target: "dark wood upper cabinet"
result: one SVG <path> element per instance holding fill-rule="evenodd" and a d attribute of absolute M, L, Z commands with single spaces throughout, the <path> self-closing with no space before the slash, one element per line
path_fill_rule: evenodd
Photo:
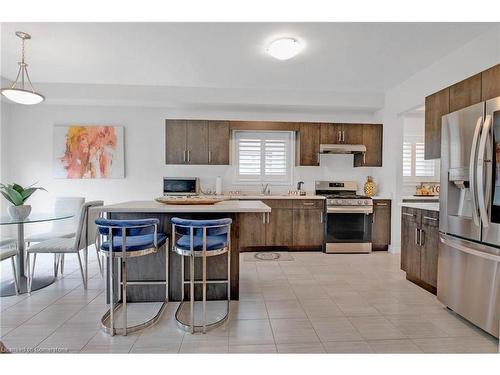
<path fill-rule="evenodd" d="M 342 129 L 342 143 L 347 144 L 362 144 L 363 142 L 363 130 L 365 125 L 363 124 L 343 124 Z"/>
<path fill-rule="evenodd" d="M 362 124 L 362 140 L 360 143 L 365 145 L 367 151 L 363 154 L 358 154 L 354 155 L 354 167 L 382 167 L 383 143 L 383 124 Z"/>
<path fill-rule="evenodd" d="M 389 245 L 391 242 L 391 200 L 373 200 L 373 214 L 372 237 L 372 250 L 387 250 Z"/>
<path fill-rule="evenodd" d="M 477 103 L 481 102 L 481 85 L 482 77 L 481 73 L 479 73 L 462 81 L 450 86 L 449 91 L 449 111 L 450 113 Z"/>
<path fill-rule="evenodd" d="M 320 126 L 320 144 L 337 144 L 342 143 L 342 135 L 343 125 L 341 124 L 322 123 Z"/>
<path fill-rule="evenodd" d="M 187 120 L 187 164 L 208 164 L 208 122 L 203 120 Z"/>
<path fill-rule="evenodd" d="M 425 98 L 425 159 L 433 159 L 440 158 L 441 152 L 441 120 L 442 116 L 449 113 L 449 88 L 440 91 Z"/>
<path fill-rule="evenodd" d="M 166 164 L 185 164 L 187 161 L 186 149 L 187 151 L 186 136 L 186 120 L 166 120 L 165 143 L 166 160 Z"/>
<path fill-rule="evenodd" d="M 484 101 L 500 96 L 500 64 L 498 64 L 482 72 L 482 92 L 481 99 Z"/>
<path fill-rule="evenodd" d="M 320 125 L 315 123 L 300 123 L 299 133 L 297 139 L 297 143 L 296 164 L 302 166 L 319 166 L 319 156 L 320 134 Z"/>
<path fill-rule="evenodd" d="M 228 121 L 208 121 L 208 163 L 212 165 L 229 165 L 230 161 L 230 152 L 229 148 L 230 142 L 230 130 Z"/>

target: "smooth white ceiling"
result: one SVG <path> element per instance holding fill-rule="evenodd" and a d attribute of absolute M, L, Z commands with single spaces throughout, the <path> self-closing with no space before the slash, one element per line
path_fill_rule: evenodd
<path fill-rule="evenodd" d="M 476 23 L 242 23 L 1 23 L 1 75 L 11 80 L 15 78 L 20 50 L 20 43 L 14 32 L 19 30 L 31 33 L 32 37 L 27 46 L 27 58 L 30 74 L 34 82 L 136 85 L 190 87 L 314 90 L 353 92 L 384 92 L 430 64 L 495 26 L 495 24 Z M 280 36 L 294 36 L 306 44 L 305 51 L 295 58 L 287 61 L 276 61 L 265 53 L 265 46 L 272 39 Z"/>

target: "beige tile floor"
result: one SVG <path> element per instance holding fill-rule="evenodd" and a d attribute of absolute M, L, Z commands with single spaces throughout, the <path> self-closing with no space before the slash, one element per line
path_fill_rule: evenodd
<path fill-rule="evenodd" d="M 103 290 L 104 283 L 97 271 L 95 256 L 91 253 L 89 289 L 85 291 L 82 287 L 76 260 L 68 257 L 65 276 L 51 286 L 30 295 L 1 298 L 1 340 L 14 352 L 44 351 L 102 353 L 368 353 L 498 353 L 498 341 L 442 306 L 433 295 L 405 280 L 404 275 L 399 269 L 399 256 L 386 253 L 375 253 L 367 255 L 328 255 L 320 253 L 292 253 L 294 261 L 254 261 L 250 253 L 241 258 L 240 301 L 231 302 L 230 318 L 225 324 L 205 335 L 184 333 L 175 325 L 174 314 L 177 304 L 170 303 L 161 320 L 155 325 L 143 331 L 125 336 L 110 337 L 99 329 L 100 318 L 106 309 Z M 37 274 L 51 273 L 51 257 L 47 256 L 37 261 Z M 9 264 L 2 264 L 1 279 L 11 278 Z"/>

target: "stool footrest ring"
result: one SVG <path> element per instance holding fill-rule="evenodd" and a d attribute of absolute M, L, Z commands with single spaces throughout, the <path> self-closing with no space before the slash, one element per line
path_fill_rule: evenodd
<path fill-rule="evenodd" d="M 160 319 L 167 306 L 167 301 L 162 303 L 162 304 L 157 313 L 150 319 L 142 323 L 135 325 L 131 326 L 127 326 L 127 333 L 132 333 L 141 330 L 154 324 Z M 101 319 L 101 327 L 105 333 L 111 333 L 110 322 L 110 309 L 108 309 Z M 123 334 L 124 332 L 123 327 L 114 327 L 115 334 Z M 121 309 L 123 303 L 117 303 L 114 309 L 114 313 Z"/>
<path fill-rule="evenodd" d="M 178 326 L 187 332 L 191 332 L 191 324 L 189 311 L 190 301 L 182 301 L 176 311 L 175 315 L 176 321 Z M 228 319 L 229 311 L 229 300 L 216 300 L 214 301 L 206 301 L 208 309 L 215 303 L 217 303 L 221 305 L 225 304 L 226 306 L 225 310 L 213 318 L 208 320 L 206 326 L 207 331 L 215 328 L 221 325 Z M 196 320 L 195 318 L 194 332 L 203 332 L 203 326 L 201 323 L 202 319 L 199 319 L 201 324 L 196 324 Z M 195 306 L 202 303 L 202 301 L 195 301 Z"/>

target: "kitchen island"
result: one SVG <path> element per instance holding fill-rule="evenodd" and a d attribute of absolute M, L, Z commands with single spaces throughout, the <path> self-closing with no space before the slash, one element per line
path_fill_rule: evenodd
<path fill-rule="evenodd" d="M 245 215 L 251 215 L 262 214 L 264 221 L 266 213 L 271 212 L 271 208 L 260 201 L 247 200 L 241 201 L 227 200 L 211 205 L 168 205 L 153 201 L 133 201 L 99 207 L 96 209 L 108 218 L 117 219 L 157 218 L 161 221 L 157 231 L 167 234 L 171 239 L 171 217 L 179 217 L 189 219 L 206 219 L 231 218 L 233 222 L 231 228 L 231 292 L 231 300 L 239 300 L 239 254 L 240 250 L 239 239 L 241 231 L 251 231 L 251 228 L 244 228 Z M 152 281 L 160 281 L 165 278 L 165 268 L 166 257 L 168 253 L 169 277 L 169 289 L 168 293 L 170 301 L 181 301 L 181 257 L 168 249 L 162 248 L 158 253 L 142 257 L 127 259 L 127 272 L 129 281 L 147 280 Z M 129 285 L 127 289 L 127 301 L 132 302 L 158 302 L 164 300 L 165 292 L 164 287 L 160 285 Z M 227 274 L 227 257 L 224 255 L 207 258 L 207 279 L 224 279 Z M 207 294 L 209 299 L 226 299 L 226 287 L 222 284 L 213 284 L 207 286 Z M 195 269 L 195 274 L 200 276 L 201 262 L 197 262 Z M 201 288 L 196 287 L 194 292 L 197 299 L 201 294 Z M 184 276 L 187 281 L 189 277 L 188 268 Z M 117 291 L 117 285 L 113 286 Z"/>

